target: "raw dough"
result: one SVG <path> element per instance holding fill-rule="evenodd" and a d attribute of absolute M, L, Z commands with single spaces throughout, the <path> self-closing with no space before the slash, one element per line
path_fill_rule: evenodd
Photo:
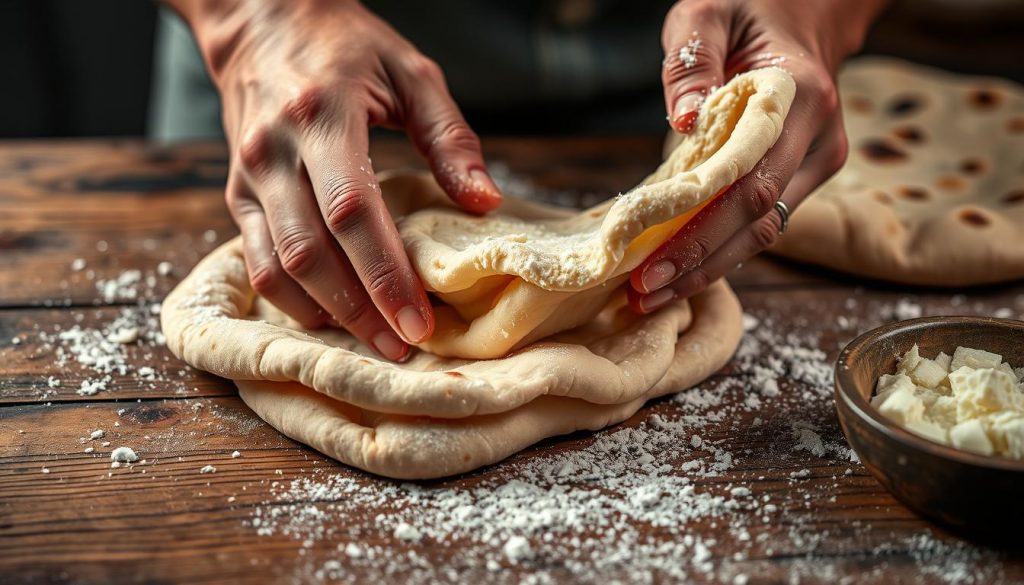
<path fill-rule="evenodd" d="M 678 148 L 651 176 L 627 193 L 583 212 L 571 212 L 509 199 L 497 213 L 478 219 L 456 211 L 433 181 L 419 176 L 392 182 L 387 198 L 410 256 L 426 287 L 449 306 L 438 309 L 435 335 L 421 347 L 435 354 L 483 359 L 497 357 L 556 332 L 589 322 L 633 269 L 713 197 L 751 170 L 777 139 L 796 89 L 790 75 L 777 68 L 766 68 L 738 76 L 707 98 L 695 131 L 683 137 Z"/>
<path fill-rule="evenodd" d="M 850 149 L 847 165 L 794 212 L 788 230 L 772 251 L 788 257 L 870 277 L 912 284 L 955 286 L 991 283 L 1024 278 L 1024 87 L 999 79 L 961 76 L 890 59 L 870 58 L 852 62 L 838 79 Z"/>
<path fill-rule="evenodd" d="M 394 364 L 374 358 L 371 351 L 342 330 L 303 331 L 297 324 L 254 293 L 248 282 L 239 239 L 234 239 L 206 257 L 166 299 L 161 317 L 169 348 L 192 365 L 235 380 L 242 398 L 257 414 L 280 431 L 343 462 L 382 475 L 401 478 L 440 477 L 462 472 L 499 460 L 543 438 L 582 429 L 597 429 L 630 417 L 647 399 L 695 385 L 722 366 L 732 355 L 741 334 L 741 309 L 723 280 L 690 301 L 679 300 L 649 316 L 636 315 L 625 306 L 622 289 L 593 321 L 498 359 L 482 361 L 440 357 L 420 350 L 406 363 Z"/>
<path fill-rule="evenodd" d="M 263 418 L 282 432 L 350 465 L 391 477 L 428 479 L 463 472 L 501 459 L 541 439 L 582 429 L 596 429 L 628 418 L 650 398 L 691 387 L 721 367 L 733 353 L 741 333 L 739 303 L 723 281 L 691 300 L 680 299 L 648 316 L 635 315 L 625 305 L 624 281 L 630 271 L 705 203 L 751 169 L 777 139 L 794 92 L 793 80 L 782 70 L 767 69 L 737 77 L 706 100 L 699 127 L 643 185 L 607 204 L 579 213 L 513 200 L 506 201 L 498 214 L 478 219 L 455 212 L 429 176 L 399 175 L 381 179 L 381 191 L 396 221 L 414 267 L 440 302 L 435 336 L 402 365 L 380 361 L 348 334 L 338 330 L 305 331 L 253 292 L 246 273 L 239 239 L 228 242 L 201 262 L 166 299 L 160 316 L 169 348 L 187 363 L 236 381 L 243 399 Z"/>

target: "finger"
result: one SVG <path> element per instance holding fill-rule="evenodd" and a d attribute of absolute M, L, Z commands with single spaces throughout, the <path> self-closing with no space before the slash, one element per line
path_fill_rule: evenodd
<path fill-rule="evenodd" d="M 739 179 L 723 194 L 711 202 L 631 273 L 631 286 L 641 293 L 651 293 L 669 284 L 679 276 L 696 268 L 714 251 L 746 225 L 768 213 L 796 171 L 816 132 L 810 110 L 791 112 L 782 134 L 776 143 L 747 175 Z"/>
<path fill-rule="evenodd" d="M 434 327 L 433 313 L 421 283 L 410 263 L 394 223 L 381 198 L 380 189 L 367 155 L 368 135 L 365 120 L 354 118 L 347 122 L 341 134 L 305 143 L 303 154 L 321 217 L 320 223 L 325 223 L 330 234 L 340 245 L 374 304 L 394 330 L 408 343 L 417 343 L 431 336 Z"/>
<path fill-rule="evenodd" d="M 644 294 L 632 288 L 628 290 L 629 303 L 634 310 L 643 313 L 649 313 L 676 298 L 688 298 L 705 289 L 709 284 L 731 272 L 743 261 L 772 246 L 780 234 L 782 215 L 774 209 L 735 234 L 719 247 L 702 263 L 681 276 L 669 285 L 650 294 Z M 780 198 L 793 211 L 816 187 L 826 180 L 841 166 L 845 156 L 846 141 L 837 137 L 825 143 L 824 147 L 808 155 Z"/>
<path fill-rule="evenodd" d="M 700 107 L 711 88 L 722 84 L 724 80 L 724 66 L 728 49 L 729 23 L 722 12 L 709 3 L 690 3 L 680 2 L 668 13 L 662 35 L 662 42 L 666 56 L 663 64 L 662 75 L 664 94 L 670 125 L 677 131 L 687 133 L 693 129 Z"/>
<path fill-rule="evenodd" d="M 333 320 L 388 359 L 400 360 L 408 354 L 408 346 L 396 334 L 374 305 L 351 265 L 325 227 L 304 167 L 300 165 L 297 169 L 287 170 L 283 168 L 267 179 L 262 186 L 268 194 L 262 199 L 281 267 L 324 308 Z"/>
<path fill-rule="evenodd" d="M 486 170 L 479 139 L 466 122 L 449 92 L 440 68 L 432 61 L 417 53 L 402 63 L 391 63 L 389 67 L 403 103 L 407 131 L 420 152 L 427 160 L 438 182 L 452 200 L 465 209 L 475 213 L 483 213 L 498 207 L 501 202 L 500 192 Z"/>
<path fill-rule="evenodd" d="M 243 253 L 249 279 L 254 290 L 303 326 L 310 329 L 323 325 L 327 316 L 320 306 L 284 271 L 277 257 L 265 214 L 259 203 L 243 184 L 244 180 L 233 174 L 227 187 L 228 207 L 241 232 L 243 240 Z"/>

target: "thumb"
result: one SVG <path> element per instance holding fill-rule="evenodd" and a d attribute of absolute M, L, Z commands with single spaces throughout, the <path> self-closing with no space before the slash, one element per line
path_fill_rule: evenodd
<path fill-rule="evenodd" d="M 400 76 L 399 85 L 405 107 L 405 123 L 407 132 L 421 153 L 427 160 L 438 183 L 455 203 L 467 210 L 476 213 L 485 213 L 499 206 L 502 198 L 499 190 L 486 170 L 479 139 L 467 123 L 450 95 L 439 67 L 420 68 L 416 76 Z"/>
<path fill-rule="evenodd" d="M 699 6 L 681 2 L 667 15 L 662 37 L 663 46 L 666 54 L 662 72 L 662 78 L 669 123 L 678 132 L 688 133 L 692 130 L 702 104 L 711 89 L 724 82 L 724 66 L 728 44 L 728 30 L 718 11 L 704 9 Z"/>

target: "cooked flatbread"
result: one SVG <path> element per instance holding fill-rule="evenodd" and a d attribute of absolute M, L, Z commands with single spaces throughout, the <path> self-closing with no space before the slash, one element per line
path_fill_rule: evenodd
<path fill-rule="evenodd" d="M 739 341 L 741 309 L 724 281 L 691 300 L 679 299 L 651 315 L 637 316 L 626 307 L 624 284 L 629 272 L 714 197 L 751 169 L 777 139 L 796 88 L 790 76 L 779 69 L 765 69 L 737 77 L 706 100 L 698 127 L 654 174 L 633 190 L 603 205 L 578 213 L 509 198 L 496 213 L 476 218 L 455 210 L 429 175 L 395 175 L 381 179 L 380 188 L 416 270 L 437 301 L 435 334 L 402 365 L 381 361 L 344 331 L 305 331 L 256 295 L 249 284 L 238 238 L 224 245 L 201 262 L 165 300 L 161 318 L 169 348 L 191 365 L 234 380 L 252 410 L 281 431 L 346 463 L 379 474 L 403 478 L 439 477 L 465 471 L 503 458 L 543 438 L 582 429 L 596 429 L 625 419 L 652 397 L 688 388 L 726 363 Z"/>
<path fill-rule="evenodd" d="M 1024 87 L 1004 80 L 963 76 L 889 59 L 872 58 L 853 61 L 838 78 L 850 149 L 847 164 L 794 212 L 787 232 L 771 251 L 784 256 L 864 276 L 910 284 L 949 286 L 975 285 L 1024 278 Z"/>

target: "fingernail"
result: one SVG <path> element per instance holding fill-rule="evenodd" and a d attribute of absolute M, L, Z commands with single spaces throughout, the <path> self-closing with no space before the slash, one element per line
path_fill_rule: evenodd
<path fill-rule="evenodd" d="M 672 117 L 672 123 L 673 127 L 682 132 L 690 132 L 693 128 L 701 105 L 704 99 L 704 95 L 699 92 L 691 92 L 680 97 L 675 106 Z"/>
<path fill-rule="evenodd" d="M 426 336 L 428 332 L 428 324 L 417 307 L 410 305 L 399 310 L 395 317 L 401 333 L 409 343 L 416 343 L 423 340 Z"/>
<path fill-rule="evenodd" d="M 389 359 L 395 361 L 400 361 L 405 357 L 409 347 L 396 335 L 389 331 L 381 331 L 372 338 L 372 343 L 377 352 Z"/>
<path fill-rule="evenodd" d="M 645 313 L 650 313 L 672 300 L 675 296 L 675 292 L 671 289 L 664 288 L 641 298 L 640 303 L 641 310 Z"/>
<path fill-rule="evenodd" d="M 490 196 L 494 198 L 501 198 L 501 194 L 497 186 L 487 172 L 482 169 L 473 169 L 468 173 L 474 185 L 478 185 Z"/>
<path fill-rule="evenodd" d="M 676 269 L 673 263 L 666 261 L 660 261 L 651 266 L 643 273 L 642 282 L 647 292 L 653 292 L 663 287 L 673 280 L 676 273 Z"/>

